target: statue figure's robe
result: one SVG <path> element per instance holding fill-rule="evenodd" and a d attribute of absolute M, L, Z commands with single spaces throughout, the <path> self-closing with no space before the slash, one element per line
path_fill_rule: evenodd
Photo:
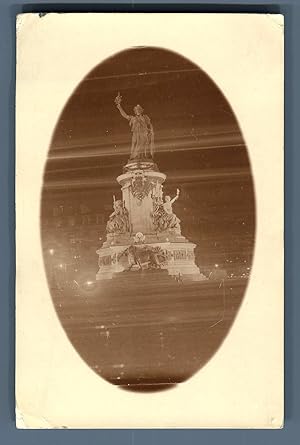
<path fill-rule="evenodd" d="M 149 117 L 146 115 L 138 115 L 134 116 L 130 116 L 129 121 L 129 125 L 131 126 L 132 136 L 131 159 L 143 159 L 152 158 L 153 156 L 154 140 L 151 122 Z"/>

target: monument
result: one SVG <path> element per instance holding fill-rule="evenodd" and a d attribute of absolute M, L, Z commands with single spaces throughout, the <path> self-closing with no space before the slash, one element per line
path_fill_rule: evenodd
<path fill-rule="evenodd" d="M 166 175 L 160 172 L 154 161 L 154 130 L 150 119 L 139 104 L 134 107 L 134 115 L 128 115 L 121 106 L 122 99 L 120 92 L 115 99 L 116 106 L 123 118 L 127 119 L 131 128 L 132 136 L 130 159 L 123 168 L 123 173 L 116 178 L 121 187 L 122 199 L 117 199 L 113 195 L 113 211 L 109 217 L 106 227 L 106 240 L 97 252 L 99 259 L 99 270 L 96 276 L 96 280 L 104 280 L 113 278 L 116 274 L 126 271 L 134 272 L 146 269 L 159 269 L 166 270 L 169 275 L 181 280 L 187 280 L 198 281 L 206 279 L 195 263 L 194 250 L 196 246 L 182 235 L 180 220 L 173 211 L 173 205 L 181 194 L 178 188 L 175 197 L 163 196 L 163 184 L 166 179 Z"/>

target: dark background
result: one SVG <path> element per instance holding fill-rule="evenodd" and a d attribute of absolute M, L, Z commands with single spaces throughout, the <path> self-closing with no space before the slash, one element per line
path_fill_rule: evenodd
<path fill-rule="evenodd" d="M 105 238 L 105 225 L 112 208 L 112 194 L 121 197 L 121 190 L 116 180 L 127 160 L 130 150 L 131 136 L 128 121 L 122 118 L 115 106 L 114 99 L 120 89 L 123 97 L 123 106 L 129 115 L 137 103 L 141 104 L 152 121 L 155 133 L 155 160 L 160 170 L 168 176 L 163 191 L 173 197 L 178 186 L 181 192 L 180 198 L 174 206 L 174 210 L 182 222 L 182 233 L 197 244 L 196 261 L 207 276 L 216 263 L 238 277 L 250 270 L 253 251 L 255 230 L 255 208 L 253 184 L 247 150 L 236 119 L 228 103 L 214 82 L 198 67 L 178 54 L 159 48 L 140 48 L 127 50 L 115 55 L 98 65 L 79 85 L 69 100 L 61 114 L 54 133 L 45 170 L 42 204 L 42 236 L 46 263 L 49 258 L 47 251 L 58 239 L 65 240 L 61 249 L 68 249 L 66 240 L 71 238 L 71 244 L 77 243 L 81 257 L 85 257 L 93 270 L 96 266 L 95 251 L 99 244 L 99 237 Z"/>
<path fill-rule="evenodd" d="M 300 59 L 298 50 L 300 10 L 299 0 L 259 2 L 231 2 L 231 6 L 220 0 L 219 5 L 207 4 L 176 6 L 150 6 L 147 10 L 175 10 L 209 12 L 258 12 L 285 13 L 286 81 L 285 111 L 286 109 L 285 136 L 286 171 L 285 184 L 286 233 L 285 238 L 286 264 L 285 269 L 286 284 L 285 337 L 286 371 L 286 400 L 285 429 L 278 431 L 222 431 L 179 431 L 154 431 L 16 431 L 14 425 L 14 272 L 15 268 L 14 241 L 14 92 L 15 66 L 15 15 L 22 12 L 59 11 L 145 10 L 146 6 L 114 6 L 112 1 L 107 7 L 98 3 L 82 4 L 72 1 L 60 5 L 42 2 L 34 4 L 30 2 L 17 3 L 11 0 L 2 0 L 0 6 L 0 33 L 1 68 L 0 73 L 1 97 L 0 106 L 1 110 L 0 129 L 3 144 L 0 151 L 1 187 L 3 193 L 1 227 L 1 244 L 2 248 L 1 267 L 2 299 L 0 333 L 2 354 L 1 365 L 0 432 L 3 443 L 10 444 L 24 443 L 33 444 L 43 442 L 47 444 L 58 443 L 66 443 L 81 444 L 83 440 L 87 440 L 92 444 L 104 443 L 108 444 L 126 443 L 130 444 L 141 443 L 145 444 L 164 443 L 177 444 L 184 442 L 191 444 L 202 442 L 218 443 L 223 442 L 232 444 L 273 443 L 271 444 L 296 443 L 299 431 L 299 383 L 296 376 L 300 373 L 299 348 L 299 330 L 298 315 L 300 311 L 298 292 L 299 249 L 300 245 L 299 232 L 300 220 L 299 201 L 297 191 L 300 185 L 298 172 L 300 156 L 299 148 L 300 134 L 299 128 L 300 100 L 299 78 L 300 74 Z"/>

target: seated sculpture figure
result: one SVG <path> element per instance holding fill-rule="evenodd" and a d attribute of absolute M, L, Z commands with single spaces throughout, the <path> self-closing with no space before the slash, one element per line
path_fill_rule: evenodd
<path fill-rule="evenodd" d="M 160 199 L 154 201 L 154 206 L 153 219 L 154 227 L 157 232 L 160 232 L 168 230 L 174 230 L 175 232 L 180 234 L 181 229 L 180 228 L 180 220 L 173 212 L 172 204 L 178 199 L 179 195 L 179 189 L 177 189 L 177 194 L 172 200 L 170 196 L 165 196 L 165 203 Z"/>
<path fill-rule="evenodd" d="M 109 219 L 106 226 L 106 230 L 108 234 L 118 234 L 125 233 L 129 231 L 129 215 L 127 210 L 124 204 L 121 200 L 115 200 L 114 198 L 114 202 L 113 205 L 114 211 L 109 217 Z"/>

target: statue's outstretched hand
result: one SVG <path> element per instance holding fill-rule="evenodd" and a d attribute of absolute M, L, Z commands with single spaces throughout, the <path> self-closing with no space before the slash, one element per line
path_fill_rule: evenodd
<path fill-rule="evenodd" d="M 115 99 L 115 103 L 116 105 L 120 105 L 122 100 L 122 95 L 121 97 L 120 92 L 118 92 L 118 94 L 116 98 Z"/>
<path fill-rule="evenodd" d="M 180 191 L 177 187 L 177 197 L 178 195 L 179 197 Z"/>

